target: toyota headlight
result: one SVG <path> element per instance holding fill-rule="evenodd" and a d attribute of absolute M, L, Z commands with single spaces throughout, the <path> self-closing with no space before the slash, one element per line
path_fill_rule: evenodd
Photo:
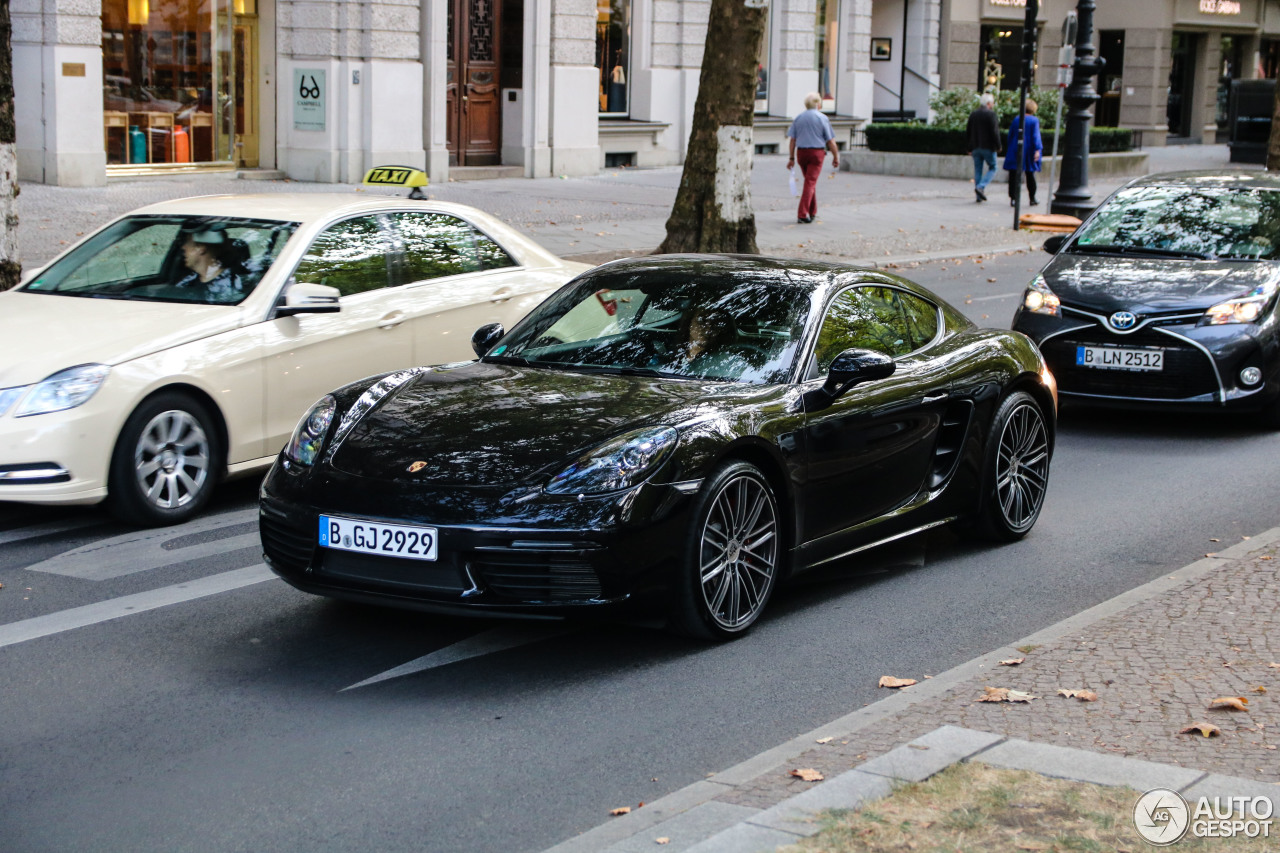
<path fill-rule="evenodd" d="M 331 424 L 336 410 L 336 401 L 334 397 L 327 395 L 315 404 L 299 422 L 284 450 L 286 458 L 301 465 L 310 466 L 315 462 Z"/>
<path fill-rule="evenodd" d="M 1061 316 L 1060 299 L 1048 286 L 1042 275 L 1036 275 L 1029 284 L 1024 295 L 1023 306 L 1026 310 L 1036 313 L 1053 316 Z"/>
<path fill-rule="evenodd" d="M 1248 294 L 1215 305 L 1208 309 L 1201 321 L 1201 325 L 1217 325 L 1256 322 L 1262 315 L 1275 292 L 1275 286 L 1260 286 Z"/>
<path fill-rule="evenodd" d="M 85 403 L 94 395 L 111 370 L 107 365 L 87 364 L 67 369 L 54 374 L 32 387 L 15 412 L 15 417 L 20 417 L 50 413 L 75 408 Z"/>
<path fill-rule="evenodd" d="M 614 438 L 581 457 L 554 477 L 545 490 L 552 494 L 598 494 L 626 489 L 641 483 L 653 473 L 675 448 L 678 442 L 677 431 L 669 427 L 656 427 L 636 430 Z"/>

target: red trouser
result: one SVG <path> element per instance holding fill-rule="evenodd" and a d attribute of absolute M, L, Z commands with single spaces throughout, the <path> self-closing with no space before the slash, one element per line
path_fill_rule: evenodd
<path fill-rule="evenodd" d="M 804 176 L 803 189 L 800 196 L 797 219 L 816 218 L 816 186 L 826 154 L 826 148 L 796 148 L 796 160 Z"/>

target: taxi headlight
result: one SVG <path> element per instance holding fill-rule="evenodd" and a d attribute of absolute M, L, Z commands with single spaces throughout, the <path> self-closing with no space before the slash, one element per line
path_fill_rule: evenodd
<path fill-rule="evenodd" d="M 15 418 L 56 412 L 78 407 L 88 401 L 103 383 L 110 371 L 108 365 L 86 364 L 60 371 L 33 386 L 15 411 Z"/>
<path fill-rule="evenodd" d="M 1049 288 L 1042 275 L 1037 275 L 1029 284 L 1024 295 L 1023 305 L 1025 309 L 1034 313 L 1060 317 L 1060 298 Z"/>
<path fill-rule="evenodd" d="M 24 393 L 28 390 L 28 386 L 0 389 L 0 416 L 3 416 Z"/>
<path fill-rule="evenodd" d="M 284 450 L 286 458 L 301 465 L 308 466 L 314 464 L 332 422 L 336 409 L 336 399 L 330 395 L 326 395 L 311 408 L 299 422 Z"/>
<path fill-rule="evenodd" d="M 670 454 L 678 444 L 678 433 L 671 427 L 653 427 L 633 431 L 614 438 L 581 457 L 554 477 L 544 491 L 553 494 L 598 494 L 631 488 L 647 479 Z"/>

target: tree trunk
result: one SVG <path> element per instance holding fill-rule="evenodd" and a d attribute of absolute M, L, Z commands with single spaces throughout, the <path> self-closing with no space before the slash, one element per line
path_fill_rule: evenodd
<path fill-rule="evenodd" d="M 20 281 L 21 268 L 18 258 L 17 232 L 18 220 L 16 198 L 18 194 L 16 152 L 16 132 L 14 114 L 14 99 L 11 38 L 12 32 L 9 0 L 0 0 L 0 292 L 16 285 Z"/>
<path fill-rule="evenodd" d="M 1266 171 L 1280 171 L 1280 81 L 1278 81 L 1275 90 L 1275 98 L 1273 104 L 1273 115 L 1266 156 Z"/>
<path fill-rule="evenodd" d="M 750 179 L 754 152 L 753 120 L 759 56 L 768 10 L 748 0 L 712 0 L 697 98 L 681 183 L 667 225 L 667 236 L 657 252 L 706 252 L 757 253 L 756 232 L 750 196 Z"/>

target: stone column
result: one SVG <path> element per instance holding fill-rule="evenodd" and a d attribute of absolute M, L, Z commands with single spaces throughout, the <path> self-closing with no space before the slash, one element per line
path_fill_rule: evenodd
<path fill-rule="evenodd" d="M 101 8 L 97 0 L 11 0 L 10 9 L 13 29 L 12 44 L 15 99 L 16 142 L 19 179 L 65 186 L 97 186 L 106 184 L 106 157 L 103 132 L 103 85 Z"/>
<path fill-rule="evenodd" d="M 549 103 L 549 137 L 552 173 L 558 175 L 591 175 L 599 172 L 601 158 L 598 142 L 598 72 L 594 64 L 596 9 L 595 0 L 555 0 L 551 13 Z"/>

